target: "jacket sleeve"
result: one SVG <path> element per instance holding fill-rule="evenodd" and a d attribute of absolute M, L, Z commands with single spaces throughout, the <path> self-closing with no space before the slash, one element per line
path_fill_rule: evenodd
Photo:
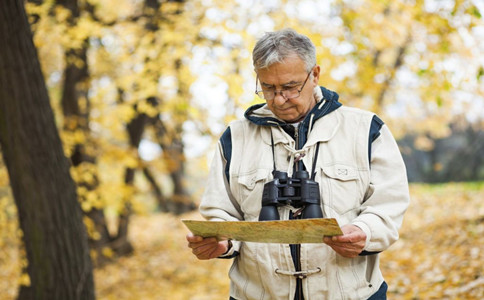
<path fill-rule="evenodd" d="M 379 252 L 385 250 L 399 238 L 398 230 L 400 229 L 403 220 L 403 216 L 409 204 L 410 200 L 406 170 L 404 163 L 396 142 L 387 126 L 382 125 L 379 136 L 374 140 L 371 146 L 370 177 L 370 184 L 366 194 L 365 199 L 361 206 L 361 213 L 352 223 L 360 228 L 366 233 L 367 237 L 366 244 L 364 250 L 367 252 Z"/>
<path fill-rule="evenodd" d="M 240 209 L 240 207 L 231 193 L 229 183 L 225 173 L 226 161 L 223 155 L 223 151 L 221 143 L 219 143 L 211 164 L 209 175 L 199 209 L 200 213 L 205 219 L 213 221 L 234 221 L 243 220 L 243 215 Z M 224 255 L 221 257 L 231 257 L 237 254 L 240 248 L 240 242 L 232 241 L 232 248 Z"/>

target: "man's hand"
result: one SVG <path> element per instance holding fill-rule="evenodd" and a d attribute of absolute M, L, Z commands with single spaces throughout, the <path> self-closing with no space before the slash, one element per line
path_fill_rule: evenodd
<path fill-rule="evenodd" d="M 342 236 L 324 237 L 323 241 L 333 249 L 337 253 L 344 257 L 351 258 L 357 257 L 361 253 L 364 248 L 366 241 L 366 234 L 358 227 L 354 225 L 349 224 L 342 227 L 343 234 Z"/>
<path fill-rule="evenodd" d="M 215 238 L 204 238 L 199 236 L 195 236 L 190 232 L 186 237 L 188 243 L 188 247 L 192 249 L 192 253 L 200 260 L 206 260 L 210 259 L 215 258 L 225 253 L 229 250 L 229 245 L 227 240 L 219 241 Z"/>

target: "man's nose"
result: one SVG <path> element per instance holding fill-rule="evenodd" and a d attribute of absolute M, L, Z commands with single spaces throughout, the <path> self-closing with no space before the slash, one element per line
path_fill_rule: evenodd
<path fill-rule="evenodd" d="M 274 96 L 274 100 L 273 100 L 276 105 L 280 105 L 284 104 L 287 100 L 283 95 L 282 91 L 276 91 Z"/>

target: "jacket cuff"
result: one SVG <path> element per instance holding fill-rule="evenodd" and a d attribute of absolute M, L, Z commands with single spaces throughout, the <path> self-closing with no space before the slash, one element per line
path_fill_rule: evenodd
<path fill-rule="evenodd" d="M 230 242 L 231 246 L 228 251 L 222 255 L 219 256 L 219 258 L 232 258 L 238 255 L 239 253 L 241 242 L 239 241 L 230 240 Z"/>
<path fill-rule="evenodd" d="M 366 235 L 366 239 L 365 246 L 363 250 L 366 250 L 368 247 L 370 243 L 371 237 L 371 230 L 366 223 L 359 221 L 355 222 L 352 223 L 352 224 L 360 228 Z"/>

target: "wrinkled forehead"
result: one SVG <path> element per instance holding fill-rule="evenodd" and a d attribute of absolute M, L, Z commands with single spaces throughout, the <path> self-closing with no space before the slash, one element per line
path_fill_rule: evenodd
<path fill-rule="evenodd" d="M 287 63 L 289 61 L 295 60 L 299 62 L 304 68 L 305 64 L 305 63 L 302 57 L 299 56 L 296 52 L 292 52 L 287 54 L 282 54 L 278 52 L 273 52 L 269 54 L 268 54 L 263 61 L 264 62 L 258 62 L 254 67 L 255 72 L 258 73 L 262 70 L 266 70 L 274 66 L 275 65 Z"/>
<path fill-rule="evenodd" d="M 285 85 L 298 84 L 305 80 L 307 74 L 304 62 L 300 59 L 296 57 L 292 57 L 285 60 L 281 62 L 275 63 L 266 68 L 261 69 L 257 71 L 257 76 L 259 80 L 262 85 Z"/>
<path fill-rule="evenodd" d="M 299 57 L 296 55 L 291 55 L 279 61 L 276 61 L 272 63 L 267 65 L 266 67 L 260 68 L 255 69 L 256 73 L 258 74 L 271 72 L 278 71 L 282 69 L 287 69 L 287 71 L 292 70 L 295 72 L 299 72 L 302 70 L 303 72 L 307 72 L 306 69 L 306 65 L 304 61 Z"/>

